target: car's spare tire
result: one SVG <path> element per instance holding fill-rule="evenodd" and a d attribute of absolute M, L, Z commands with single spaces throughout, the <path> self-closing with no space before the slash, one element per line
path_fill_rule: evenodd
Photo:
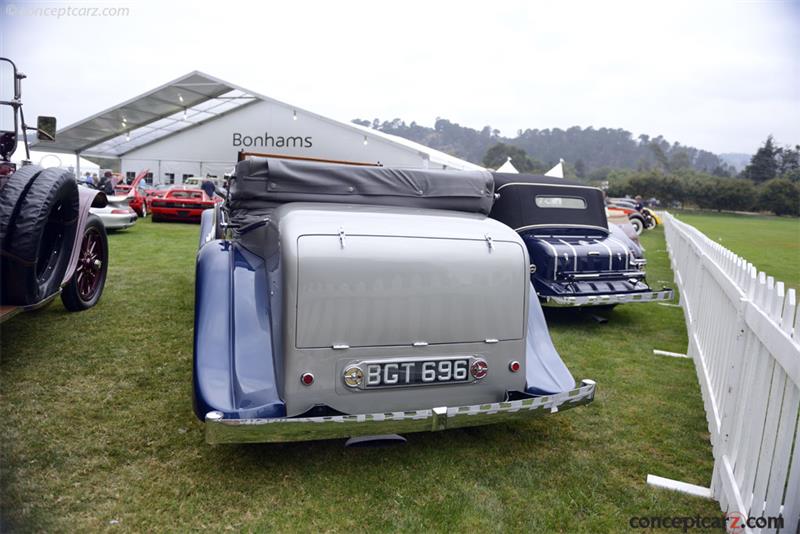
<path fill-rule="evenodd" d="M 14 305 L 29 305 L 36 304 L 58 292 L 69 262 L 75 238 L 79 212 L 79 195 L 75 178 L 71 172 L 55 168 L 33 172 L 28 165 L 13 174 L 3 191 L 3 199 L 0 203 L 0 222 L 2 226 L 2 283 L 0 289 L 0 303 Z M 16 198 L 14 205 L 8 210 L 13 198 L 5 196 L 11 186 Z"/>
<path fill-rule="evenodd" d="M 32 185 L 34 180 L 43 169 L 39 166 L 35 165 L 28 165 L 22 167 L 16 171 L 8 178 L 0 196 L 0 246 L 5 250 L 5 237 L 8 231 L 10 221 L 16 210 L 19 200 L 28 190 Z"/>

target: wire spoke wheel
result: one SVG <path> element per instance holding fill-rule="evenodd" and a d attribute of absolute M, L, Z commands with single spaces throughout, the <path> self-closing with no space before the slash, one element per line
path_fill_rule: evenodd
<path fill-rule="evenodd" d="M 76 278 L 78 293 L 82 301 L 89 302 L 94 297 L 102 277 L 102 267 L 105 260 L 102 254 L 103 248 L 100 242 L 101 238 L 100 233 L 96 227 L 90 227 L 86 229 L 81 246 L 80 256 L 76 270 Z"/>

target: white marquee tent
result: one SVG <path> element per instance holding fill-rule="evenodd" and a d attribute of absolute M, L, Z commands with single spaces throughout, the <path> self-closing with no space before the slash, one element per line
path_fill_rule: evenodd
<path fill-rule="evenodd" d="M 195 71 L 59 130 L 55 142 L 37 141 L 32 148 L 81 157 L 117 161 L 122 172 L 132 176 L 145 168 L 151 172 L 155 183 L 179 183 L 189 176 L 220 175 L 235 166 L 239 151 L 372 163 L 395 167 L 473 170 L 482 167 L 414 142 L 358 125 L 334 120 L 279 101 L 200 72 Z"/>

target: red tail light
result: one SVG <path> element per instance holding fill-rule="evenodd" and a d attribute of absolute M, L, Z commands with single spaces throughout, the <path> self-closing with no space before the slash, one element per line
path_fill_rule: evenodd
<path fill-rule="evenodd" d="M 131 211 L 132 210 L 120 209 L 112 209 L 111 213 L 114 214 L 129 214 Z"/>

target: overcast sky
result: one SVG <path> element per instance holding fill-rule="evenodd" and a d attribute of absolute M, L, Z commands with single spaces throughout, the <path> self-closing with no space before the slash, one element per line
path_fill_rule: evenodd
<path fill-rule="evenodd" d="M 513 138 L 518 129 L 581 126 L 622 128 L 718 152 L 753 152 L 771 132 L 781 144 L 800 144 L 800 3 L 783 1 L 681 2 L 566 1 L 554 2 L 508 1 L 477 2 L 356 1 L 170 2 L 98 1 L 4 2 L 0 18 L 0 47 L 27 75 L 23 96 L 28 117 L 52 113 L 62 127 L 196 69 L 317 113 L 346 121 L 355 118 L 402 119 L 432 126 L 437 116 L 479 129 L 488 124 Z M 31 16 L 30 7 L 127 8 L 130 14 L 121 17 Z"/>

